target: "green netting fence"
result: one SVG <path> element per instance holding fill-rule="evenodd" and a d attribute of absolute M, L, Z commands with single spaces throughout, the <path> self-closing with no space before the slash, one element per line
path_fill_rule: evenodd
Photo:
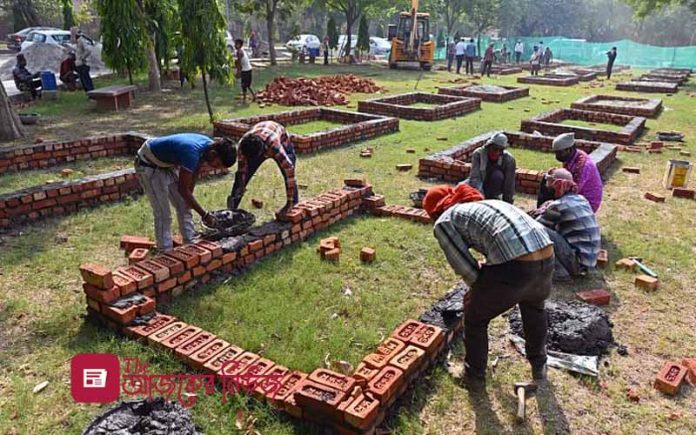
<path fill-rule="evenodd" d="M 545 47 L 551 47 L 553 58 L 581 65 L 594 65 L 607 63 L 606 52 L 612 47 L 617 47 L 618 56 L 615 64 L 628 65 L 635 67 L 654 68 L 665 67 L 688 68 L 696 69 L 696 46 L 670 47 L 661 47 L 642 44 L 629 40 L 623 40 L 611 42 L 590 42 L 580 39 L 573 39 L 562 37 L 521 37 L 499 38 L 481 37 L 481 44 L 482 51 L 490 41 L 495 43 L 495 49 L 501 49 L 504 42 L 511 54 L 518 39 L 524 43 L 524 52 L 522 58 L 525 62 L 530 58 L 534 46 L 543 41 Z M 445 59 L 447 51 L 443 48 L 439 48 L 436 53 L 436 59 L 441 60 Z"/>

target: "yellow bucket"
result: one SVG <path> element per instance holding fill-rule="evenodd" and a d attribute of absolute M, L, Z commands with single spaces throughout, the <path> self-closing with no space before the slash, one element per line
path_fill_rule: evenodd
<path fill-rule="evenodd" d="M 688 185 L 693 166 L 690 162 L 681 160 L 669 160 L 667 163 L 667 167 L 663 183 L 665 188 L 669 189 L 685 187 Z"/>

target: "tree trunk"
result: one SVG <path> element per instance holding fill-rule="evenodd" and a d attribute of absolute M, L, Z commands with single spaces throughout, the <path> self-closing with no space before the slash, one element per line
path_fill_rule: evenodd
<path fill-rule="evenodd" d="M 351 17 L 348 13 L 346 16 L 347 19 L 346 24 L 347 28 L 346 29 L 346 43 L 344 57 L 349 58 L 351 52 L 352 46 L 351 39 L 352 41 L 352 27 L 354 23 L 354 18 L 351 22 L 352 15 Z"/>
<path fill-rule="evenodd" d="M 151 38 L 147 43 L 147 47 L 146 48 L 147 52 L 148 66 L 148 90 L 157 92 L 161 91 L 161 82 L 159 66 L 157 58 L 155 51 L 155 47 Z"/>
<path fill-rule="evenodd" d="M 277 63 L 276 53 L 274 45 L 274 36 L 273 32 L 274 22 L 274 11 L 267 10 L 266 19 L 266 24 L 268 35 L 269 52 L 270 60 L 271 65 L 275 66 Z"/>
<path fill-rule="evenodd" d="M 207 83 L 206 71 L 202 71 L 202 80 L 204 92 L 205 99 L 210 120 L 211 123 L 213 123 L 213 112 L 209 97 Z"/>
<path fill-rule="evenodd" d="M 13 4 L 12 10 L 15 15 L 22 18 L 20 19 L 25 23 L 25 27 L 36 27 L 41 25 L 39 18 L 36 10 L 31 0 L 16 0 Z M 15 16 L 15 24 L 18 21 Z M 14 30 L 20 30 L 19 28 Z"/>
<path fill-rule="evenodd" d="M 25 137 L 26 133 L 25 130 L 11 104 L 4 86 L 0 80 L 0 141 L 11 141 Z"/>

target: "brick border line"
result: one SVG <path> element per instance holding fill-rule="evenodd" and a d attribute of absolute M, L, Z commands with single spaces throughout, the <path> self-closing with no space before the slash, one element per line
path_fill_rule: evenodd
<path fill-rule="evenodd" d="M 631 145 L 642 133 L 646 122 L 646 118 L 603 112 L 599 112 L 571 109 L 559 109 L 547 113 L 543 113 L 521 122 L 521 130 L 530 133 L 538 131 L 546 135 L 556 135 L 574 131 L 576 138 L 627 145 Z M 618 132 L 600 129 L 561 124 L 562 120 L 578 120 L 589 122 L 603 123 L 623 126 L 622 130 Z"/>
<path fill-rule="evenodd" d="M 347 124 L 344 126 L 335 128 L 330 130 L 301 135 L 295 134 L 289 135 L 298 154 L 313 152 L 343 146 L 353 142 L 369 139 L 384 134 L 395 132 L 399 130 L 399 119 L 372 115 L 355 112 L 323 108 L 311 108 L 250 117 L 220 120 L 214 122 L 214 136 L 226 136 L 238 141 L 255 123 L 271 120 L 287 126 L 311 122 L 317 120 L 327 120 Z"/>
<path fill-rule="evenodd" d="M 586 111 L 605 112 L 614 113 L 632 116 L 637 116 L 655 118 L 662 112 L 662 99 L 648 99 L 625 97 L 606 95 L 591 95 L 580 99 L 571 104 L 571 108 Z M 624 101 L 642 103 L 641 107 L 629 107 L 611 103 L 611 101 Z"/>
<path fill-rule="evenodd" d="M 678 92 L 678 85 L 675 83 L 642 81 L 633 80 L 616 84 L 615 89 L 621 91 L 627 91 L 649 93 L 667 93 L 672 94 Z"/>
<path fill-rule="evenodd" d="M 482 89 L 471 89 L 481 85 L 464 85 L 466 86 L 442 87 L 438 88 L 438 93 L 440 94 L 478 98 L 483 101 L 500 103 L 529 96 L 529 87 L 498 86 L 507 90 L 503 92 L 488 92 Z"/>
<path fill-rule="evenodd" d="M 498 75 L 510 75 L 524 72 L 522 68 L 517 66 L 510 66 L 492 65 L 491 70 L 492 73 Z"/>
<path fill-rule="evenodd" d="M 14 171 L 24 171 L 48 168 L 75 161 L 104 157 L 134 155 L 138 149 L 149 136 L 139 133 L 129 132 L 119 134 L 89 137 L 71 140 L 20 145 L 0 150 L 0 175 Z"/>
<path fill-rule="evenodd" d="M 642 75 L 636 80 L 640 81 L 657 82 L 675 83 L 680 87 L 688 81 L 688 77 L 681 75 L 673 75 L 657 73 L 650 72 Z"/>
<path fill-rule="evenodd" d="M 594 80 L 599 76 L 599 72 L 591 69 L 583 68 L 579 68 L 581 67 L 575 68 L 572 67 L 567 69 L 573 72 L 578 78 L 580 82 L 588 82 Z"/>
<path fill-rule="evenodd" d="M 471 169 L 470 159 L 474 151 L 484 145 L 487 140 L 498 131 L 491 131 L 470 139 L 443 151 L 437 152 L 419 160 L 419 168 L 418 177 L 423 178 L 431 178 L 453 183 L 462 181 L 468 177 Z M 577 147 L 588 152 L 602 174 L 607 171 L 616 158 L 619 146 L 582 140 L 577 140 Z M 504 132 L 508 137 L 511 147 L 531 149 L 550 153 L 553 137 L 545 136 L 536 136 L 524 133 Z M 540 183 L 545 172 L 516 168 L 516 191 L 531 194 L 538 193 Z"/>
<path fill-rule="evenodd" d="M 578 84 L 580 80 L 578 76 L 553 76 L 549 74 L 545 74 L 544 76 L 533 76 L 517 77 L 517 83 L 529 84 L 533 84 L 553 86 L 564 86 L 562 87 L 572 86 Z"/>
<path fill-rule="evenodd" d="M 361 101 L 358 102 L 358 111 L 406 119 L 422 121 L 432 121 L 461 116 L 474 111 L 480 109 L 481 99 L 419 92 L 408 93 Z M 434 107 L 409 107 L 416 103 L 425 103 L 434 104 Z"/>

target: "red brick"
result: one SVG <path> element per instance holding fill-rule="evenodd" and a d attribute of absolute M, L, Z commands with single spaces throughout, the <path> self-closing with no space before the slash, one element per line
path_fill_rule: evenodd
<path fill-rule="evenodd" d="M 170 275 L 169 269 L 164 265 L 159 263 L 152 260 L 145 260 L 138 263 L 136 267 L 149 273 L 153 276 L 155 284 L 167 279 Z"/>
<path fill-rule="evenodd" d="M 115 271 L 113 274 L 113 278 L 115 286 L 119 289 L 121 296 L 126 296 L 136 291 L 137 289 L 137 283 L 133 280 Z"/>
<path fill-rule="evenodd" d="M 156 289 L 157 293 L 163 293 L 176 287 L 177 283 L 177 278 L 170 278 L 166 280 L 157 284 L 156 285 Z"/>
<path fill-rule="evenodd" d="M 128 327 L 124 329 L 124 334 L 129 337 L 136 339 L 144 339 L 151 334 L 176 321 L 175 317 L 158 313 L 154 317 L 149 320 L 147 324 L 143 325 Z"/>
<path fill-rule="evenodd" d="M 101 306 L 100 302 L 90 298 L 88 295 L 86 298 L 86 302 L 89 308 L 90 308 L 97 312 L 101 312 Z"/>
<path fill-rule="evenodd" d="M 120 291 L 118 287 L 114 286 L 109 289 L 102 289 L 98 288 L 86 283 L 83 284 L 83 289 L 86 295 L 90 298 L 99 302 L 104 303 L 110 303 L 116 300 L 121 296 Z"/>
<path fill-rule="evenodd" d="M 249 367 L 254 363 L 260 358 L 257 354 L 250 352 L 246 351 L 236 357 L 231 361 L 226 362 L 222 367 L 219 373 L 221 375 L 235 375 L 244 373 L 248 367 Z"/>
<path fill-rule="evenodd" d="M 376 260 L 376 253 L 375 249 L 367 247 L 363 247 L 361 250 L 360 254 L 360 258 L 362 262 L 370 263 Z"/>
<path fill-rule="evenodd" d="M 665 196 L 648 192 L 644 193 L 644 198 L 651 201 L 658 203 L 662 203 L 666 200 Z"/>
<path fill-rule="evenodd" d="M 183 284 L 191 280 L 192 278 L 192 273 L 191 271 L 187 271 L 181 275 L 177 278 L 176 277 L 178 285 L 179 284 Z"/>
<path fill-rule="evenodd" d="M 186 269 L 192 269 L 199 264 L 200 260 L 199 256 L 195 254 L 188 252 L 181 248 L 176 248 L 173 250 L 168 252 L 166 255 L 172 258 L 183 262 Z"/>
<path fill-rule="evenodd" d="M 688 372 L 688 376 L 689 380 L 692 384 L 692 385 L 696 386 L 696 358 L 684 358 L 682 361 L 682 365 L 687 368 Z"/>
<path fill-rule="evenodd" d="M 139 290 L 142 290 L 154 284 L 154 277 L 150 273 L 143 270 L 135 266 L 127 266 L 129 267 L 119 268 L 115 272 L 133 280 L 136 283 Z"/>
<path fill-rule="evenodd" d="M 672 196 L 674 197 L 688 199 L 695 199 L 696 197 L 696 190 L 694 189 L 680 188 L 674 188 L 672 192 Z"/>
<path fill-rule="evenodd" d="M 118 308 L 114 306 L 110 305 L 102 304 L 101 310 L 102 314 L 116 322 L 121 325 L 127 325 L 131 323 L 137 316 L 139 312 L 139 307 L 136 305 L 132 305 L 125 308 Z"/>
<path fill-rule="evenodd" d="M 608 263 L 608 253 L 605 249 L 600 249 L 598 253 L 597 260 L 597 267 L 604 268 L 605 268 Z"/>
<path fill-rule="evenodd" d="M 411 164 L 398 164 L 397 163 L 396 168 L 398 171 L 408 171 L 412 169 L 413 165 Z"/>
<path fill-rule="evenodd" d="M 340 254 L 341 250 L 339 248 L 335 248 L 330 250 L 325 253 L 323 258 L 328 261 L 337 262 L 338 262 L 340 258 Z"/>
<path fill-rule="evenodd" d="M 164 340 L 179 333 L 190 325 L 180 321 L 175 321 L 148 335 L 147 340 L 149 345 L 154 346 L 158 345 Z"/>
<path fill-rule="evenodd" d="M 655 290 L 659 288 L 659 280 L 655 278 L 651 277 L 647 275 L 639 275 L 635 277 L 635 285 L 640 288 L 647 290 Z"/>
<path fill-rule="evenodd" d="M 424 324 L 418 321 L 414 320 L 407 320 L 398 327 L 391 335 L 391 336 L 400 340 L 404 342 L 409 342 L 415 332 Z"/>
<path fill-rule="evenodd" d="M 288 398 L 292 398 L 295 389 L 307 378 L 307 374 L 297 371 L 293 371 L 284 377 L 281 381 L 281 387 L 270 397 L 270 401 L 276 408 L 284 409 L 284 403 Z"/>
<path fill-rule="evenodd" d="M 92 285 L 95 287 L 102 289 L 111 289 L 114 285 L 113 278 L 111 270 L 103 266 L 92 263 L 87 263 L 80 266 L 80 272 L 84 282 Z"/>
<path fill-rule="evenodd" d="M 135 248 L 128 256 L 128 262 L 131 266 L 132 265 L 139 262 L 144 260 L 148 257 L 149 251 L 148 249 L 142 248 Z"/>
<path fill-rule="evenodd" d="M 344 411 L 345 421 L 353 427 L 363 430 L 370 428 L 376 421 L 379 414 L 379 410 L 380 402 L 376 399 L 363 394 L 361 394 L 351 402 Z"/>
<path fill-rule="evenodd" d="M 303 408 L 303 412 L 317 412 L 322 413 L 336 420 L 340 420 L 342 416 L 338 408 L 339 404 L 343 401 L 346 395 L 345 392 L 305 379 L 298 386 L 295 390 L 293 396 L 296 403 Z"/>
<path fill-rule="evenodd" d="M 424 324 L 414 333 L 409 341 L 409 343 L 427 351 L 427 353 L 431 355 L 437 352 L 437 351 L 444 341 L 444 334 L 442 329 L 434 325 Z"/>
<path fill-rule="evenodd" d="M 405 377 L 403 371 L 393 366 L 385 366 L 368 384 L 368 390 L 383 404 L 389 401 L 389 399 L 393 396 L 403 383 L 405 381 Z"/>
<path fill-rule="evenodd" d="M 237 253 L 235 252 L 229 252 L 222 255 L 222 263 L 223 265 L 228 264 L 234 261 L 237 257 Z"/>
<path fill-rule="evenodd" d="M 207 264 L 212 258 L 212 253 L 208 250 L 194 244 L 195 245 L 186 245 L 176 249 L 177 250 L 182 251 L 189 254 L 197 256 L 199 259 L 199 264 Z"/>
<path fill-rule="evenodd" d="M 363 362 L 360 362 L 358 366 L 353 375 L 357 383 L 361 388 L 365 389 L 368 383 L 379 373 L 380 369 L 371 367 Z"/>
<path fill-rule="evenodd" d="M 223 253 L 222 247 L 219 243 L 205 240 L 199 240 L 195 245 L 211 252 L 213 259 L 217 258 L 222 257 Z"/>
<path fill-rule="evenodd" d="M 140 248 L 151 249 L 155 247 L 155 243 L 146 237 L 134 236 L 126 235 L 122 235 L 120 242 L 120 247 L 126 251 L 126 253 L 130 253 L 135 249 Z"/>
<path fill-rule="evenodd" d="M 205 274 L 206 272 L 206 268 L 203 266 L 197 266 L 193 268 L 192 272 L 194 277 L 198 277 Z"/>
<path fill-rule="evenodd" d="M 345 179 L 344 182 L 345 185 L 351 187 L 363 187 L 367 184 L 365 179 Z"/>
<path fill-rule="evenodd" d="M 416 346 L 408 345 L 405 349 L 390 360 L 390 364 L 400 369 L 408 376 L 418 370 L 425 359 L 425 351 Z"/>
<path fill-rule="evenodd" d="M 625 173 L 640 174 L 641 171 L 639 167 L 627 167 L 627 166 L 622 168 L 622 171 Z"/>
<path fill-rule="evenodd" d="M 259 400 L 271 399 L 282 386 L 282 379 L 290 373 L 290 370 L 286 367 L 278 365 L 274 365 L 267 370 L 264 374 L 273 380 L 276 376 L 281 377 L 277 384 L 271 380 L 260 383 L 254 391 L 254 396 Z"/>
<path fill-rule="evenodd" d="M 687 373 L 687 368 L 675 362 L 667 362 L 658 373 L 654 382 L 654 387 L 656 388 L 665 394 L 675 396 L 679 391 L 679 389 Z"/>
<path fill-rule="evenodd" d="M 201 370 L 206 362 L 207 362 L 230 346 L 228 342 L 219 338 L 218 337 L 201 348 L 192 352 L 190 355 L 185 356 L 187 363 L 191 365 L 194 369 Z"/>
<path fill-rule="evenodd" d="M 168 268 L 171 276 L 177 275 L 181 273 L 185 270 L 185 266 L 183 262 L 166 255 L 160 255 L 153 258 L 153 262 L 154 261 Z"/>
<path fill-rule="evenodd" d="M 255 199 L 251 199 L 251 203 L 253 207 L 259 209 L 263 208 L 264 203 L 263 202 L 263 201 Z"/>
<path fill-rule="evenodd" d="M 222 266 L 222 261 L 219 259 L 214 259 L 207 265 L 206 270 L 206 271 L 210 272 L 216 270 Z"/>
<path fill-rule="evenodd" d="M 615 267 L 618 269 L 625 269 L 631 271 L 635 271 L 636 267 L 637 267 L 636 263 L 632 260 L 627 258 L 622 258 L 615 263 Z"/>
<path fill-rule="evenodd" d="M 218 353 L 207 361 L 203 366 L 204 370 L 209 371 L 216 374 L 221 370 L 224 364 L 236 358 L 245 352 L 244 350 L 234 345 L 230 345 L 222 351 Z"/>
<path fill-rule="evenodd" d="M 160 345 L 172 350 L 186 343 L 194 338 L 198 334 L 202 331 L 201 328 L 191 325 L 187 326 L 175 334 L 172 335 L 159 342 Z"/>
<path fill-rule="evenodd" d="M 581 300 L 587 303 L 600 306 L 609 304 L 611 296 L 606 290 L 602 289 L 593 289 L 576 293 L 576 296 Z"/>
<path fill-rule="evenodd" d="M 255 240 L 249 243 L 248 245 L 249 251 L 250 253 L 254 253 L 262 249 L 263 247 L 263 240 L 258 239 L 260 240 Z"/>
<path fill-rule="evenodd" d="M 182 359 L 186 360 L 189 355 L 203 348 L 217 338 L 214 334 L 206 331 L 200 331 L 196 336 L 177 347 L 175 350 L 176 355 Z"/>
<path fill-rule="evenodd" d="M 357 382 L 351 377 L 326 369 L 318 368 L 309 375 L 309 379 L 320 384 L 340 390 L 349 393 L 350 393 Z"/>

